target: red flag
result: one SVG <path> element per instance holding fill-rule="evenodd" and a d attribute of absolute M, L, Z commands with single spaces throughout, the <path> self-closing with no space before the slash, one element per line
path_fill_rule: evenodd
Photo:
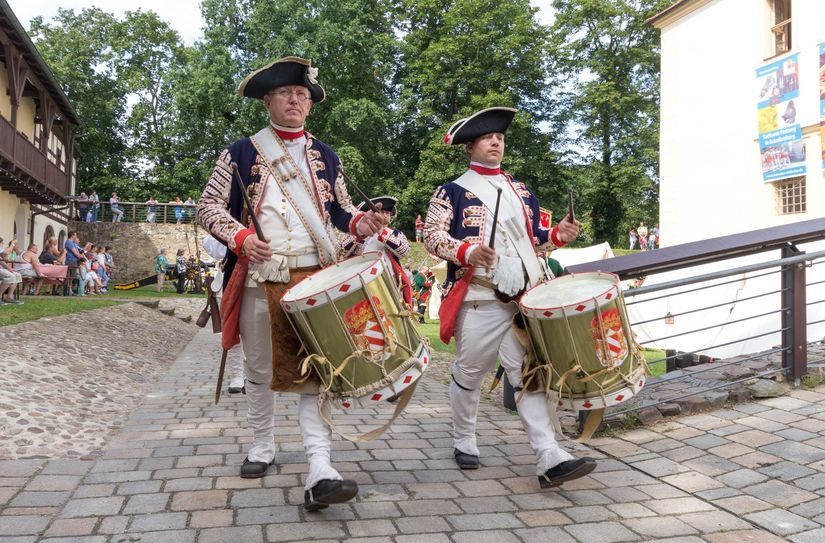
<path fill-rule="evenodd" d="M 446 297 L 442 302 L 439 309 L 440 329 L 440 338 L 445 345 L 448 345 L 455 332 L 455 323 L 462 304 L 467 293 L 471 279 L 474 273 L 475 267 L 471 266 L 460 280 L 456 281 Z"/>

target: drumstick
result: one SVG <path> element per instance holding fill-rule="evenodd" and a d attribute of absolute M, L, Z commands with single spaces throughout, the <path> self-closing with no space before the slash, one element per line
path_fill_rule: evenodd
<path fill-rule="evenodd" d="M 571 187 L 568 187 L 568 211 L 569 221 L 575 225 L 575 219 L 573 199 L 573 191 Z"/>
<path fill-rule="evenodd" d="M 250 218 L 256 233 L 257 237 L 260 241 L 267 242 L 263 235 L 262 230 L 253 209 L 250 199 L 241 179 L 237 164 L 235 161 L 231 162 L 231 166 L 233 173 L 233 178 L 236 182 L 237 186 L 243 197 Z"/>
<path fill-rule="evenodd" d="M 497 226 L 497 218 L 499 213 L 500 201 L 502 190 L 499 186 L 497 189 L 497 195 L 493 218 L 493 223 L 489 242 L 488 246 L 492 249 L 494 249 L 495 243 L 495 238 Z M 486 268 L 486 271 L 489 275 L 489 268 Z"/>
<path fill-rule="evenodd" d="M 359 186 L 355 183 L 344 173 L 343 166 L 339 164 L 338 167 L 338 173 L 341 175 L 345 182 L 352 186 L 363 200 L 369 209 L 375 213 L 379 213 L 380 210 L 365 193 L 361 190 Z"/>

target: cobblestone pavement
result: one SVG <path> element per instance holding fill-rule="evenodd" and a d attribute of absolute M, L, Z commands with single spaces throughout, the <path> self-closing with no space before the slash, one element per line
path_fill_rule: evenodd
<path fill-rule="evenodd" d="M 200 331 L 131 416 L 100 459 L 87 461 L 61 457 L 0 461 L 0 542 L 255 542 L 302 541 L 489 542 L 533 541 L 606 543 L 628 541 L 656 541 L 672 543 L 819 542 L 825 538 L 825 387 L 675 419 L 617 436 L 594 439 L 588 447 L 563 441 L 565 447 L 600 458 L 598 470 L 557 490 L 540 492 L 534 473 L 534 457 L 516 416 L 489 402 L 482 402 L 478 431 L 482 451 L 481 470 L 460 471 L 453 465 L 447 387 L 435 376 L 425 376 L 410 406 L 389 432 L 376 441 L 358 444 L 336 439 L 333 460 L 344 476 L 356 479 L 362 487 L 358 500 L 317 513 L 302 512 L 302 478 L 306 468 L 296 421 L 296 396 L 281 395 L 277 410 L 278 455 L 268 477 L 242 480 L 236 475 L 251 435 L 245 426 L 245 398 L 224 396 L 218 406 L 212 405 L 218 341 L 209 331 Z M 335 416 L 343 431 L 365 431 L 390 414 L 389 408 L 356 410 Z"/>

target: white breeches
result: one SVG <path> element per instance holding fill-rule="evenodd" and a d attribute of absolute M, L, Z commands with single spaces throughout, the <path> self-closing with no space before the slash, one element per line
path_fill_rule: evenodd
<path fill-rule="evenodd" d="M 468 454 L 479 455 L 476 438 L 476 424 L 483 376 L 492 371 L 498 357 L 513 388 L 521 387 L 522 360 L 524 352 L 509 324 L 518 309 L 514 303 L 505 304 L 498 301 L 465 302 L 457 318 L 456 329 L 457 358 L 453 367 L 450 394 L 454 432 L 454 447 L 460 451 Z M 543 391 L 524 393 L 518 405 L 518 413 L 526 431 L 537 460 L 537 474 L 542 474 L 548 469 L 573 457 L 558 446 L 548 403 Z"/>
<path fill-rule="evenodd" d="M 243 368 L 247 378 L 246 387 L 248 406 L 247 420 L 253 431 L 253 441 L 248 454 L 249 461 L 271 462 L 275 455 L 274 430 L 274 407 L 275 393 L 269 388 L 272 379 L 271 344 L 269 312 L 264 288 L 256 287 L 245 287 L 243 295 L 239 323 L 241 339 L 245 361 Z M 332 436 L 331 430 L 321 417 L 317 404 L 317 394 L 300 394 L 298 404 L 298 414 L 304 448 L 309 464 L 309 473 L 306 483 L 307 490 L 323 479 L 341 480 L 341 476 L 330 464 Z"/>

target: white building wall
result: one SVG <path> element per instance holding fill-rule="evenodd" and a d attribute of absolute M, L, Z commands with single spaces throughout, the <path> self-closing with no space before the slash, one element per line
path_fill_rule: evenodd
<path fill-rule="evenodd" d="M 661 59 L 660 211 L 659 223 L 666 246 L 825 216 L 825 202 L 820 151 L 819 120 L 818 44 L 825 40 L 825 8 L 822 1 L 795 0 L 792 7 L 793 52 L 799 52 L 800 97 L 795 102 L 802 127 L 807 151 L 807 213 L 783 216 L 778 213 L 773 184 L 762 182 L 757 123 L 757 82 L 755 72 L 769 57 L 768 0 L 714 0 L 706 3 L 698 2 L 696 10 L 661 25 L 662 54 Z"/>

